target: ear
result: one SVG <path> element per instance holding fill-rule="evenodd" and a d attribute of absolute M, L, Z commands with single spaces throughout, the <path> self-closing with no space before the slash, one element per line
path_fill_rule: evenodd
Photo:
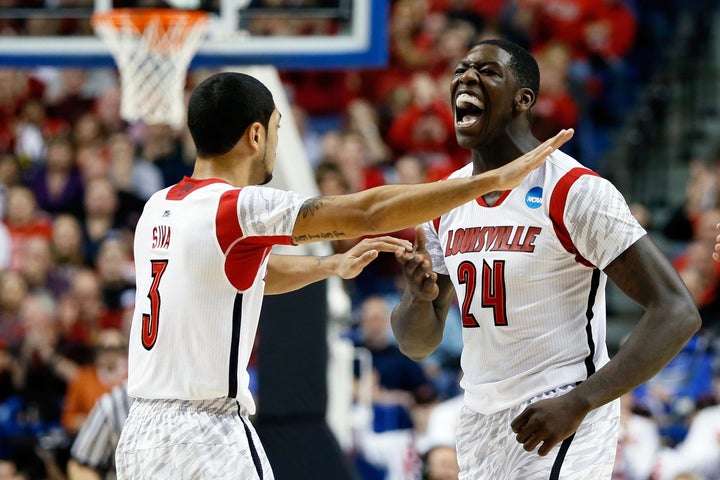
<path fill-rule="evenodd" d="M 264 129 L 259 122 L 254 122 L 247 128 L 246 132 L 246 136 L 247 142 L 249 146 L 253 152 L 261 150 L 263 147 L 265 139 L 264 133 Z"/>
<path fill-rule="evenodd" d="M 529 88 L 520 88 L 516 93 L 514 101 L 515 110 L 518 112 L 525 112 L 531 108 L 535 102 L 536 96 L 534 92 Z"/>

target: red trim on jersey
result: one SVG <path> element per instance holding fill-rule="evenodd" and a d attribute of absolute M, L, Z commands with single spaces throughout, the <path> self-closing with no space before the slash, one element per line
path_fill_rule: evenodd
<path fill-rule="evenodd" d="M 440 217 L 436 217 L 432 222 L 433 225 L 435 229 L 436 233 L 439 233 L 439 229 Z"/>
<path fill-rule="evenodd" d="M 570 188 L 582 175 L 591 175 L 598 176 L 598 174 L 591 170 L 586 168 L 574 168 L 565 174 L 557 183 L 551 195 L 550 204 L 550 215 L 554 228 L 556 234 L 564 248 L 570 253 L 575 255 L 576 261 L 588 267 L 593 267 L 593 265 L 579 254 L 571 238 L 564 222 L 563 216 L 565 209 Z"/>
<path fill-rule="evenodd" d="M 227 253 L 228 249 L 239 239 L 243 237 L 243 233 L 239 221 L 237 210 L 237 204 L 240 192 L 238 188 L 223 193 L 220 198 L 216 216 L 216 232 L 218 241 L 223 252 Z"/>
<path fill-rule="evenodd" d="M 481 206 L 483 207 L 492 208 L 501 205 L 506 198 L 507 198 L 511 191 L 512 190 L 505 190 L 498 199 L 493 205 L 489 205 L 487 204 L 482 196 L 476 198 L 476 203 Z"/>
<path fill-rule="evenodd" d="M 194 191 L 206 185 L 217 183 L 228 183 L 223 180 L 215 178 L 205 179 L 196 179 L 185 176 L 180 182 L 170 188 L 166 196 L 166 199 L 171 200 L 181 200 Z"/>
<path fill-rule="evenodd" d="M 234 189 L 223 193 L 220 199 L 216 216 L 216 232 L 218 241 L 222 251 L 226 253 L 225 272 L 228 279 L 234 287 L 240 291 L 245 291 L 251 286 L 264 260 L 270 253 L 272 246 L 277 244 L 284 245 L 292 245 L 290 236 L 243 237 L 243 232 L 239 222 L 237 211 L 237 205 L 240 189 Z"/>

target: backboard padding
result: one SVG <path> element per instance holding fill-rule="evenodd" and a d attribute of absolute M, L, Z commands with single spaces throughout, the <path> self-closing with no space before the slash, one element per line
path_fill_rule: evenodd
<path fill-rule="evenodd" d="M 351 19 L 347 31 L 333 36 L 321 35 L 286 36 L 251 36 L 242 34 L 210 36 L 206 39 L 191 62 L 190 69 L 202 67 L 222 67 L 228 65 L 274 65 L 281 69 L 335 69 L 359 67 L 380 67 L 386 65 L 388 38 L 387 29 L 388 0 L 351 0 Z M 95 36 L 0 36 L 0 66 L 25 67 L 48 66 L 84 67 L 107 67 L 115 65 L 108 49 L 101 39 Z M 223 18 L 216 18 L 217 29 L 224 29 Z M 212 22 L 209 31 L 214 29 Z"/>

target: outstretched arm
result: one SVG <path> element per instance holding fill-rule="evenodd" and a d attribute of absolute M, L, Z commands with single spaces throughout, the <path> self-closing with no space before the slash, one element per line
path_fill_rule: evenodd
<path fill-rule="evenodd" d="M 360 274 L 365 267 L 376 258 L 380 252 L 411 251 L 412 245 L 406 240 L 387 236 L 364 239 L 345 253 L 323 257 L 315 256 L 287 255 L 273 254 L 269 257 L 265 294 L 279 294 L 297 290 L 312 283 L 337 275 L 344 279 L 353 278 Z"/>
<path fill-rule="evenodd" d="M 403 275 L 407 285 L 402 298 L 391 313 L 391 325 L 400 349 L 405 355 L 416 361 L 420 361 L 432 353 L 441 342 L 446 319 L 454 294 L 454 288 L 448 276 L 433 272 L 430 256 L 425 247 L 425 233 L 421 225 L 415 228 L 415 244 L 412 252 L 397 250 L 396 257 L 402 268 Z"/>
<path fill-rule="evenodd" d="M 649 236 L 645 235 L 605 268 L 607 274 L 625 294 L 639 304 L 646 311 L 634 330 L 611 361 L 570 392 L 562 396 L 532 404 L 510 424 L 519 441 L 528 452 L 540 445 L 539 454 L 544 456 L 555 445 L 574 433 L 588 412 L 617 398 L 648 380 L 663 368 L 676 355 L 700 327 L 701 321 L 697 308 L 686 287 L 670 263 Z"/>
<path fill-rule="evenodd" d="M 409 185 L 387 185 L 351 194 L 332 197 L 315 197 L 306 201 L 298 215 L 292 234 L 292 241 L 296 243 L 359 237 L 365 235 L 381 234 L 399 230 L 423 223 L 479 196 L 494 191 L 511 189 L 519 185 L 528 173 L 541 165 L 547 156 L 571 138 L 574 132 L 570 129 L 562 131 L 552 138 L 507 165 L 469 178 L 453 179 L 437 182 Z"/>

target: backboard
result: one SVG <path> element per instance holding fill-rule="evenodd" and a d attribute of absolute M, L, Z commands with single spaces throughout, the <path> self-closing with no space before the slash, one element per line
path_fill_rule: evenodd
<path fill-rule="evenodd" d="M 210 12 L 210 22 L 207 36 L 192 61 L 190 69 L 201 67 L 221 67 L 229 65 L 272 65 L 282 69 L 332 69 L 383 66 L 387 60 L 387 32 L 388 0 L 307 0 L 303 2 L 273 2 L 253 0 L 206 0 L 200 0 L 198 8 Z M 72 67 L 96 67 L 115 66 L 107 46 L 89 29 L 89 19 L 92 13 L 118 7 L 127 8 L 128 0 L 94 0 L 93 6 L 84 8 L 55 7 L 21 8 L 3 7 L 0 13 L 0 49 L 0 66 L 24 67 L 47 66 Z M 163 5 L 151 0 L 132 2 L 143 7 Z M 75 24 L 75 31 L 68 31 L 67 24 Z M 172 0 L 178 6 L 189 0 Z M 266 6 L 291 3 L 291 7 Z"/>

